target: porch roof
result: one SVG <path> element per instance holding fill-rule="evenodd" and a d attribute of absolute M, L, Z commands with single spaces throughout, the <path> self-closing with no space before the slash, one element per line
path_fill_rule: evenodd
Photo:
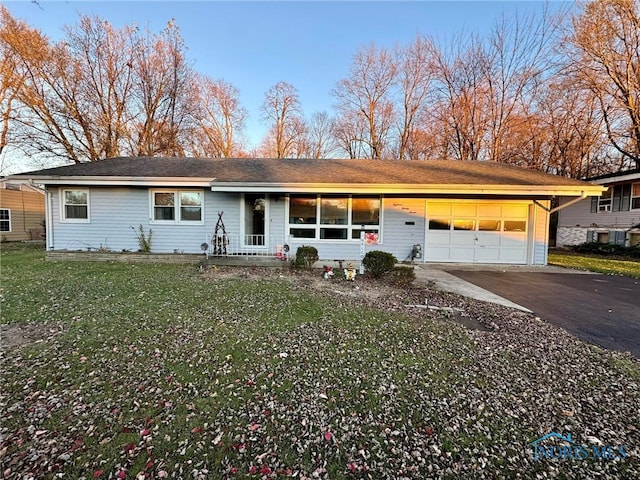
<path fill-rule="evenodd" d="M 467 162 L 447 160 L 412 161 L 357 159 L 221 159 L 152 157 L 121 157 L 94 162 L 69 165 L 20 174 L 15 178 L 27 178 L 36 183 L 48 185 L 109 185 L 204 186 L 216 191 L 239 192 L 274 192 L 397 193 L 507 195 L 560 195 L 577 196 L 600 195 L 604 188 L 594 184 L 493 162 Z"/>

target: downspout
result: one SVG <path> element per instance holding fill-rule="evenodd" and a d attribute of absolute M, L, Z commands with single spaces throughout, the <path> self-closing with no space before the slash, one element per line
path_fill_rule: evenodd
<path fill-rule="evenodd" d="M 534 200 L 534 204 L 551 214 L 581 201 L 585 199 L 587 195 L 585 191 L 582 191 L 581 196 L 577 197 L 570 201 L 557 207 L 551 209 L 546 207 L 540 203 L 536 200 Z"/>
<path fill-rule="evenodd" d="M 50 190 L 46 187 L 45 192 L 47 199 L 45 206 L 46 211 L 45 214 L 46 222 L 45 226 L 46 246 L 46 251 L 53 250 L 54 241 L 53 234 L 53 216 L 52 212 L 53 204 L 52 206 L 53 199 Z"/>

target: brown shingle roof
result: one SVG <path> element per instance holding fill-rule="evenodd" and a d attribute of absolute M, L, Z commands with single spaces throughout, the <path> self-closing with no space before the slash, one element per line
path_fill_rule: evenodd
<path fill-rule="evenodd" d="M 89 163 L 77 164 L 25 173 L 20 175 L 39 179 L 65 177 L 108 177 L 112 179 L 124 178 L 188 178 L 215 179 L 215 183 L 288 184 L 302 183 L 306 184 L 335 183 L 346 184 L 469 185 L 570 186 L 587 185 L 580 181 L 492 162 L 432 161 L 367 160 L 357 159 L 219 159 L 185 158 L 122 157 Z"/>

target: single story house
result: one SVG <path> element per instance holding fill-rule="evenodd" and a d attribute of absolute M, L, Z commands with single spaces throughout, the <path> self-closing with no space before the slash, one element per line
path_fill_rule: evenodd
<path fill-rule="evenodd" d="M 557 245 L 562 246 L 576 245 L 587 242 L 609 243 L 627 246 L 633 246 L 640 245 L 640 169 L 593 177 L 588 181 L 609 188 L 600 196 L 594 196 L 572 204 L 560 210 L 558 218 L 557 237 Z M 571 198 L 561 198 L 561 207 L 570 202 Z"/>
<path fill-rule="evenodd" d="M 47 198 L 47 250 L 100 249 L 137 251 L 138 243 L 135 230 L 152 231 L 151 252 L 202 253 L 202 247 L 217 255 L 292 255 L 301 244 L 317 247 L 321 260 L 359 261 L 365 250 L 383 250 L 393 254 L 401 261 L 494 263 L 544 265 L 547 260 L 550 203 L 553 196 L 574 197 L 574 201 L 603 192 L 602 186 L 490 162 L 308 159 L 116 158 L 25 173 L 17 176 L 45 186 Z"/>
<path fill-rule="evenodd" d="M 25 181 L 12 181 L 5 179 L 0 179 L 0 241 L 16 241 L 39 240 L 44 239 L 45 201 L 45 191 Z"/>

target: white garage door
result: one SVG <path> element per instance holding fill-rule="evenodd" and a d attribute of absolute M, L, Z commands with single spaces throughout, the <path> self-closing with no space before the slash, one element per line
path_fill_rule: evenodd
<path fill-rule="evenodd" d="M 425 258 L 426 262 L 454 262 L 503 263 L 527 264 L 528 204 L 511 203 L 453 202 L 427 202 L 427 224 Z"/>

